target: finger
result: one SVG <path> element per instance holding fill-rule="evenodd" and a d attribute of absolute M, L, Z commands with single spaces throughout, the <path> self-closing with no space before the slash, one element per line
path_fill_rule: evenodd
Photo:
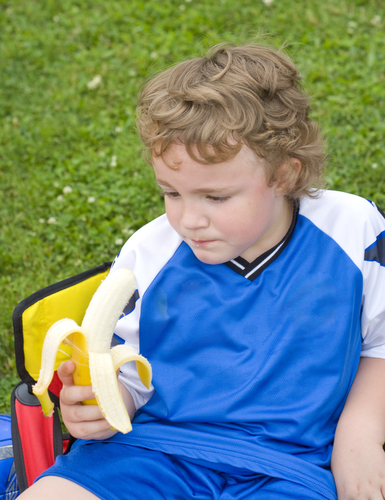
<path fill-rule="evenodd" d="M 109 423 L 104 420 L 87 423 L 82 423 L 75 424 L 68 429 L 72 436 L 82 439 L 96 439 L 94 440 L 103 439 L 107 439 L 116 433 L 116 431 L 112 431 Z"/>
<path fill-rule="evenodd" d="M 64 385 L 60 393 L 60 402 L 61 406 L 64 405 L 75 405 L 87 400 L 91 400 L 95 398 L 95 395 L 93 391 L 91 386 L 68 385 Z M 89 405 L 92 406 L 97 406 L 95 405 Z"/>
<path fill-rule="evenodd" d="M 105 420 L 105 419 L 98 405 L 84 405 L 73 405 L 66 409 L 66 416 L 70 421 L 82 423 L 83 422 L 88 422 Z"/>
<path fill-rule="evenodd" d="M 64 362 L 60 364 L 57 371 L 59 378 L 63 384 L 63 386 L 73 386 L 74 384 L 73 377 L 73 373 L 75 369 L 75 364 L 73 361 L 69 360 Z"/>
<path fill-rule="evenodd" d="M 113 430 L 112 431 L 111 427 L 108 427 L 108 429 L 97 432 L 89 436 L 88 439 L 97 440 L 104 440 L 108 439 L 114 435 L 119 431 Z"/>
<path fill-rule="evenodd" d="M 104 418 L 100 409 L 97 405 L 83 405 L 78 403 L 73 405 L 61 404 L 62 412 L 62 417 L 70 434 L 76 438 L 87 439 L 106 439 L 117 433 L 117 431 L 111 429 L 111 426 L 105 418 Z M 74 389 L 78 390 L 78 386 L 68 388 L 68 392 L 72 392 Z"/>

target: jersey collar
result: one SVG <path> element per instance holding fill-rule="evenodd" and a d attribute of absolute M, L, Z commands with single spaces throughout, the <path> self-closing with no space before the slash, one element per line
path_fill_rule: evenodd
<path fill-rule="evenodd" d="M 237 273 L 253 282 L 262 272 L 268 266 L 276 259 L 288 244 L 294 231 L 297 220 L 299 209 L 299 201 L 295 200 L 294 205 L 293 216 L 291 224 L 286 234 L 280 242 L 272 248 L 265 252 L 252 262 L 250 263 L 243 258 L 239 257 L 225 263 L 229 267 Z"/>

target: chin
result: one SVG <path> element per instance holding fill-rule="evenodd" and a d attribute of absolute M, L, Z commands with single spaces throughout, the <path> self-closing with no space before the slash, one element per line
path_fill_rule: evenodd
<path fill-rule="evenodd" d="M 206 264 L 215 265 L 224 263 L 231 259 L 221 257 L 221 256 L 213 254 L 211 254 L 208 252 L 200 251 L 195 248 L 193 249 L 192 249 L 194 254 L 198 260 Z"/>

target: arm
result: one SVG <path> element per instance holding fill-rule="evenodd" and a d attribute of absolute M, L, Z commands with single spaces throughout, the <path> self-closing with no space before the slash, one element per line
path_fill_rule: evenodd
<path fill-rule="evenodd" d="M 61 364 L 58 369 L 58 375 L 63 384 L 60 396 L 60 405 L 63 421 L 71 435 L 77 438 L 84 439 L 93 439 L 98 440 L 107 439 L 118 432 L 110 430 L 110 424 L 106 421 L 97 405 L 83 405 L 81 401 L 95 398 L 91 386 L 75 386 L 73 380 L 73 373 L 75 365 L 72 361 L 68 361 Z M 124 385 L 119 382 L 120 390 L 131 420 L 132 420 L 135 414 L 135 406 L 131 394 Z"/>
<path fill-rule="evenodd" d="M 385 359 L 363 357 L 360 361 L 358 370 L 347 399 L 345 406 L 338 423 L 335 438 L 331 464 L 332 470 L 337 488 L 338 500 L 356 500 L 383 499 L 385 495 L 385 454 L 382 447 L 385 442 Z"/>

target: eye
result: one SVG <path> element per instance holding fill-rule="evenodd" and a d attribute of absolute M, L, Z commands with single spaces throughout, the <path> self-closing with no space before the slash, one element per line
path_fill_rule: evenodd
<path fill-rule="evenodd" d="M 212 201 L 218 203 L 224 202 L 231 198 L 229 197 L 231 196 L 226 196 L 220 197 L 208 195 L 207 198 Z"/>
<path fill-rule="evenodd" d="M 175 192 L 166 192 L 166 190 L 163 194 L 165 198 L 166 197 L 173 199 L 178 197 L 179 195 L 180 197 L 179 193 Z"/>

